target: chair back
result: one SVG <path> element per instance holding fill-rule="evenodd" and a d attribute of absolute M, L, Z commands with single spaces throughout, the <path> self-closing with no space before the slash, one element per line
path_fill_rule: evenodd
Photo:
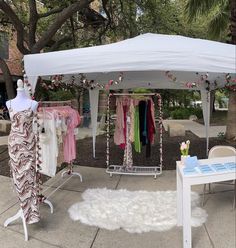
<path fill-rule="evenodd" d="M 231 156 L 236 156 L 236 149 L 234 147 L 230 146 L 222 146 L 218 145 L 220 146 L 215 146 L 210 149 L 208 156 L 208 158 L 222 157 Z"/>

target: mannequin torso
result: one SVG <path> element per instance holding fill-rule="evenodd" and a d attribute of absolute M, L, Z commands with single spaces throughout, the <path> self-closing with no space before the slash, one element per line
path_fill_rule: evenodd
<path fill-rule="evenodd" d="M 17 83 L 18 86 L 17 91 L 17 96 L 13 99 L 6 102 L 6 105 L 9 111 L 12 110 L 15 112 L 17 112 L 29 109 L 30 107 L 31 109 L 31 110 L 35 112 L 36 111 L 38 106 L 38 102 L 30 99 L 27 95 L 23 86 L 23 84 L 22 80 L 18 80 Z"/>
<path fill-rule="evenodd" d="M 8 137 L 8 150 L 10 159 L 9 164 L 11 169 L 13 182 L 15 186 L 15 190 L 17 194 L 20 204 L 22 210 L 21 210 L 20 214 L 27 224 L 32 224 L 37 222 L 40 220 L 39 207 L 39 203 L 37 193 L 37 187 L 36 162 L 36 144 L 37 138 L 33 129 L 35 115 L 33 111 L 36 111 L 38 104 L 36 101 L 31 100 L 27 94 L 26 94 L 22 80 L 18 80 L 17 85 L 17 96 L 13 99 L 6 102 L 7 107 L 9 110 L 11 121 L 11 130 Z"/>

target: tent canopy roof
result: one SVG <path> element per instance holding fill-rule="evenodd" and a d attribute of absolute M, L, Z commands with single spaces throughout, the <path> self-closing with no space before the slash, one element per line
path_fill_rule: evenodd
<path fill-rule="evenodd" d="M 27 55 L 24 56 L 24 65 L 26 73 L 32 86 L 32 90 L 34 90 L 38 76 L 48 76 L 62 74 L 67 76 L 82 73 L 86 75 L 87 79 L 92 79 L 100 83 L 106 83 L 111 79 L 117 80 L 120 72 L 124 72 L 124 80 L 118 85 L 112 85 L 111 89 L 133 88 L 137 87 L 154 88 L 188 88 L 185 82 L 205 82 L 200 80 L 201 76 L 209 73 L 208 80 L 212 82 L 216 82 L 221 84 L 225 83 L 225 73 L 235 73 L 235 61 L 236 53 L 235 46 L 218 42 L 173 35 L 152 34 L 148 33 L 130 39 L 111 44 L 99 46 L 47 53 Z M 90 90 L 90 96 L 93 133 L 93 153 L 95 158 L 95 142 L 97 122 L 98 90 Z M 207 105 L 207 100 L 206 85 L 202 84 L 199 87 L 202 94 L 204 119 L 206 123 L 206 130 L 208 130 L 209 123 L 209 113 Z M 165 71 L 172 71 L 168 76 Z M 206 131 L 206 135 L 208 138 L 208 131 Z"/>
<path fill-rule="evenodd" d="M 71 74 L 99 72 L 138 71 L 165 71 L 169 70 L 178 71 L 206 72 L 227 73 L 235 73 L 235 46 L 223 43 L 206 40 L 191 38 L 175 35 L 166 35 L 147 33 L 130 39 L 110 44 L 55 52 L 27 55 L 24 56 L 24 65 L 28 76 L 38 76 L 64 74 Z"/>

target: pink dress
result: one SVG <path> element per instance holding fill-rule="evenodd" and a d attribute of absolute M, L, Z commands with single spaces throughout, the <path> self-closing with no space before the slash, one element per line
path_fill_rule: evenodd
<path fill-rule="evenodd" d="M 76 141 L 74 133 L 74 129 L 80 124 L 81 119 L 79 114 L 78 111 L 75 110 L 71 108 L 68 108 L 68 110 L 69 116 L 68 116 L 66 121 L 67 125 L 67 133 L 64 139 L 64 161 L 69 163 L 76 159 Z"/>

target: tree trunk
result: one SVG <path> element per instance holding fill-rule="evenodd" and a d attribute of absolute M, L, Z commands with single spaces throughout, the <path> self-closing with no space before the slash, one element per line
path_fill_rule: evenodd
<path fill-rule="evenodd" d="M 235 0 L 231 0 L 230 3 L 230 12 L 231 10 L 230 17 L 230 26 L 231 42 L 232 44 L 236 44 L 236 2 Z"/>
<path fill-rule="evenodd" d="M 1 58 L 0 59 L 0 67 L 2 71 L 4 80 L 5 82 L 6 89 L 8 98 L 10 99 L 15 97 L 15 93 L 12 79 L 10 71 L 5 61 Z"/>
<path fill-rule="evenodd" d="M 212 117 L 212 113 L 215 112 L 215 105 L 214 107 L 215 99 L 215 90 L 212 90 L 210 93 L 210 117 Z"/>
<path fill-rule="evenodd" d="M 234 139 L 236 136 L 236 93 L 235 91 L 231 91 L 229 95 L 229 100 L 228 109 L 227 120 L 226 135 L 226 139 Z M 230 3 L 231 16 L 230 17 L 231 24 L 230 26 L 231 38 L 231 42 L 232 44 L 236 44 L 236 2 L 235 0 L 231 0 Z"/>
<path fill-rule="evenodd" d="M 231 140 L 229 139 L 234 139 L 236 136 L 236 92 L 234 91 L 230 91 L 229 98 L 228 110 L 227 119 L 226 135 L 226 139 Z"/>

